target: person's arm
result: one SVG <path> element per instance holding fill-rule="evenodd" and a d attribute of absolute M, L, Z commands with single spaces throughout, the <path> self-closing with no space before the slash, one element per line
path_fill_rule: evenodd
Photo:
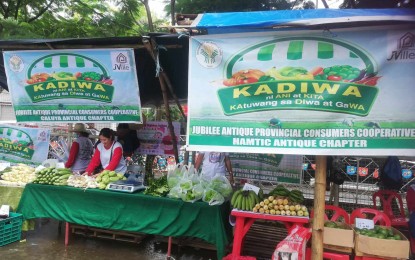
<path fill-rule="evenodd" d="M 229 156 L 225 156 L 225 165 L 229 174 L 229 180 L 232 185 L 234 183 L 233 172 L 231 162 Z"/>
<path fill-rule="evenodd" d="M 203 153 L 199 153 L 196 159 L 195 164 L 195 170 L 198 171 L 199 171 L 199 169 L 203 161 L 204 155 Z"/>
<path fill-rule="evenodd" d="M 70 150 L 69 157 L 66 163 L 65 164 L 65 168 L 71 168 L 74 163 L 78 154 L 79 150 L 79 143 L 77 142 L 73 142 Z"/>
<path fill-rule="evenodd" d="M 85 172 L 88 175 L 92 175 L 94 171 L 100 164 L 101 163 L 100 158 L 100 151 L 96 148 L 92 158 Z"/>
<path fill-rule="evenodd" d="M 113 153 L 111 160 L 108 165 L 105 169 L 106 170 L 114 171 L 117 167 L 119 163 L 123 156 L 123 152 L 122 147 L 116 147 L 118 148 L 114 148 Z"/>

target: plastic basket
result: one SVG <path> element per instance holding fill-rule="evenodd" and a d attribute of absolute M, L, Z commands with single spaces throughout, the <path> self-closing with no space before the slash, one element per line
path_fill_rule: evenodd
<path fill-rule="evenodd" d="M 22 214 L 11 212 L 10 211 L 9 218 L 3 219 L 0 220 L 0 247 L 13 242 L 18 241 L 20 240 L 22 227 L 23 218 Z"/>

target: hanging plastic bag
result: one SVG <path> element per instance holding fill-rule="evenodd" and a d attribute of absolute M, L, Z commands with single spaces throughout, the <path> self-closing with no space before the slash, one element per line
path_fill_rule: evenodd
<path fill-rule="evenodd" d="M 202 200 L 210 205 L 222 205 L 225 200 L 225 198 L 217 191 L 210 188 L 208 188 L 204 190 L 204 194 Z"/>

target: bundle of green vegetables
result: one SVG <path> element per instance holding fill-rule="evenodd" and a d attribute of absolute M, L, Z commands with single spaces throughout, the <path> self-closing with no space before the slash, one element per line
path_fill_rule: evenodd
<path fill-rule="evenodd" d="M 149 195 L 155 196 L 164 197 L 169 193 L 170 189 L 167 182 L 167 176 L 161 176 L 163 177 L 149 179 L 147 188 L 145 190 L 143 193 Z"/>

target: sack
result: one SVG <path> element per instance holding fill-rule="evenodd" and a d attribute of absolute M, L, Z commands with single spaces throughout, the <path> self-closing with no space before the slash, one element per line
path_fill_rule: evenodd
<path fill-rule="evenodd" d="M 390 190 L 399 190 L 402 186 L 402 169 L 398 157 L 394 156 L 389 156 L 383 168 L 383 170 L 381 174 L 381 184 L 382 182 L 384 188 Z"/>
<path fill-rule="evenodd" d="M 295 227 L 291 229 L 287 237 L 278 244 L 272 256 L 272 260 L 284 260 L 288 259 L 293 260 L 304 260 L 305 258 L 306 244 L 311 235 L 311 229 L 299 226 L 295 226 Z"/>

